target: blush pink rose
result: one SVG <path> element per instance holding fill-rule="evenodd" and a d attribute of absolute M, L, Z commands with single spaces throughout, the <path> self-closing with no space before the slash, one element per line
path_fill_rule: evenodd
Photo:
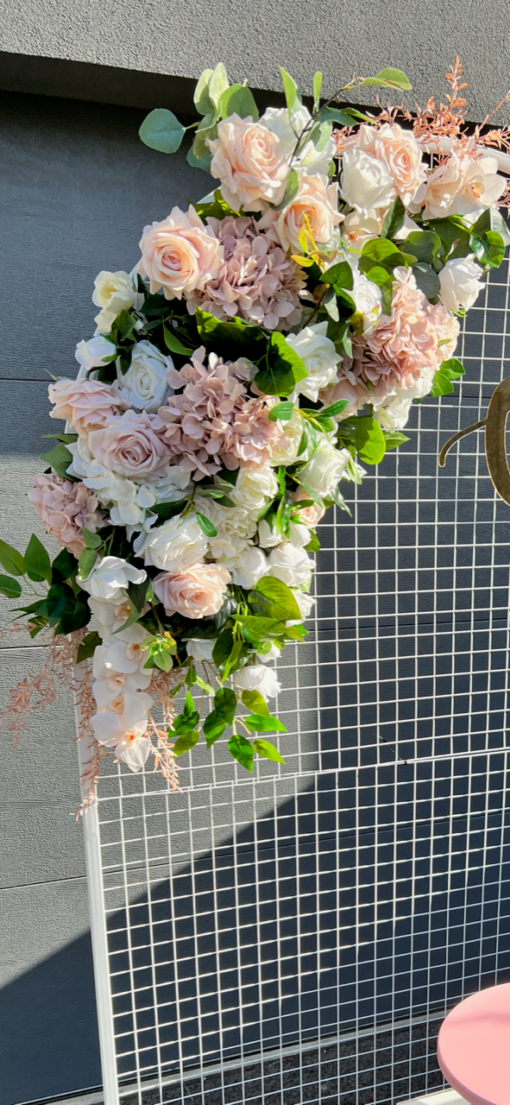
<path fill-rule="evenodd" d="M 218 613 L 222 606 L 228 583 L 232 580 L 228 570 L 219 564 L 197 563 L 174 575 L 162 571 L 153 581 L 154 592 L 163 604 L 167 614 L 178 613 L 190 619 L 201 619 Z"/>
<path fill-rule="evenodd" d="M 258 224 L 261 229 L 269 228 L 269 236 L 280 242 L 284 250 L 303 252 L 300 240 L 300 232 L 309 219 L 310 229 L 315 242 L 323 244 L 330 240 L 337 225 L 342 221 L 343 217 L 338 211 L 338 184 L 327 185 L 327 178 L 317 174 L 309 176 L 300 173 L 299 189 L 295 197 L 280 213 L 269 211 L 262 218 Z"/>
<path fill-rule="evenodd" d="M 290 168 L 283 155 L 278 137 L 262 124 L 253 122 L 251 116 L 241 119 L 236 113 L 218 124 L 217 138 L 208 142 L 213 155 L 210 169 L 211 175 L 221 181 L 221 191 L 227 203 L 237 211 L 242 203 L 252 210 L 258 210 L 264 200 L 278 205 L 283 198 Z"/>
<path fill-rule="evenodd" d="M 158 415 L 151 415 L 144 412 L 139 413 L 129 410 L 119 417 L 113 418 L 101 429 L 94 431 L 89 435 L 89 448 L 96 462 L 118 474 L 136 480 L 156 479 L 164 473 L 170 458 L 169 450 L 165 443 L 161 432 L 165 427 Z"/>
<path fill-rule="evenodd" d="M 33 505 L 48 533 L 55 537 L 59 544 L 68 549 L 78 559 L 85 546 L 82 535 L 82 530 L 84 526 L 93 533 L 106 523 L 104 517 L 97 509 L 98 501 L 94 495 L 83 483 L 66 480 L 57 475 L 37 474 L 34 480 L 34 488 L 28 491 L 27 498 Z"/>
<path fill-rule="evenodd" d="M 72 380 L 62 379 L 48 386 L 49 401 L 56 406 L 50 413 L 50 417 L 70 422 L 73 429 L 82 437 L 86 437 L 90 431 L 102 427 L 114 414 L 116 409 L 124 407 L 122 398 L 114 393 L 111 387 L 95 380 L 85 379 Z"/>
<path fill-rule="evenodd" d="M 176 206 L 166 219 L 145 227 L 140 244 L 142 256 L 137 268 L 138 273 L 149 277 L 151 295 L 162 289 L 166 299 L 186 297 L 196 290 L 201 290 L 208 281 L 214 278 L 223 261 L 223 251 L 221 245 L 211 229 L 206 227 L 194 208 L 190 204 L 187 215 Z"/>
<path fill-rule="evenodd" d="M 315 528 L 325 514 L 325 508 L 321 507 L 317 504 L 312 502 L 312 504 L 299 510 L 297 513 L 300 522 L 310 528 Z M 309 500 L 310 496 L 304 487 L 299 487 L 292 495 L 292 500 L 297 503 L 305 500 Z"/>
<path fill-rule="evenodd" d="M 344 143 L 344 148 L 355 147 L 382 163 L 393 179 L 396 193 L 400 196 L 405 206 L 410 203 L 426 176 L 426 167 L 422 159 L 422 149 L 412 133 L 404 130 L 397 124 L 384 124 L 378 127 L 362 124 L 355 136 Z"/>

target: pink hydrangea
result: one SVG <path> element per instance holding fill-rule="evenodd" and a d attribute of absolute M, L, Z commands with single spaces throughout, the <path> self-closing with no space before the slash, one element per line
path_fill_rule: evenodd
<path fill-rule="evenodd" d="M 270 329 L 287 329 L 299 323 L 301 316 L 299 296 L 305 285 L 301 270 L 285 253 L 279 243 L 270 240 L 259 228 L 255 219 L 248 217 L 236 218 L 229 216 L 221 220 L 209 218 L 208 222 L 223 248 L 224 261 L 218 274 L 188 300 L 188 310 L 192 313 L 197 305 L 221 319 L 228 319 L 237 316 Z"/>
<path fill-rule="evenodd" d="M 267 464 L 276 450 L 283 446 L 283 433 L 277 423 L 269 420 L 269 408 L 264 398 L 251 398 L 239 377 L 246 374 L 245 362 L 225 363 L 214 353 L 209 354 L 208 365 L 205 364 L 205 348 L 201 347 L 193 356 L 190 364 L 185 365 L 181 371 L 171 370 L 167 378 L 174 389 L 183 388 L 182 394 L 170 396 L 165 407 L 158 408 L 158 416 L 166 426 L 163 436 L 168 449 L 182 469 L 195 473 L 195 479 L 217 473 L 223 463 L 230 471 L 241 467 L 257 469 Z"/>
<path fill-rule="evenodd" d="M 371 335 L 353 341 L 353 358 L 345 358 L 339 373 L 339 382 L 323 392 L 321 397 L 328 403 L 347 398 L 352 410 L 375 399 L 381 401 L 387 396 L 416 385 L 426 377 L 432 384 L 432 378 L 442 361 L 453 355 L 459 332 L 459 322 L 441 304 L 431 305 L 426 297 L 416 286 L 415 280 L 409 270 L 396 269 L 391 316 L 381 315 Z"/>
<path fill-rule="evenodd" d="M 56 475 L 37 474 L 34 481 L 35 487 L 27 492 L 27 497 L 34 507 L 47 532 L 55 538 L 61 546 L 66 548 L 78 559 L 85 546 L 82 535 L 82 530 L 84 526 L 93 533 L 106 523 L 104 517 L 97 509 L 98 501 L 92 492 L 81 482 L 74 483 Z"/>

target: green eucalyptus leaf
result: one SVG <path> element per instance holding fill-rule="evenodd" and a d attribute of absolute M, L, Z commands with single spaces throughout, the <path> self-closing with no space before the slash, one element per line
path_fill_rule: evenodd
<path fill-rule="evenodd" d="M 185 129 L 173 113 L 165 108 L 156 108 L 147 115 L 139 129 L 139 138 L 150 148 L 168 154 L 176 152 L 179 148 L 185 133 Z"/>
<path fill-rule="evenodd" d="M 196 85 L 194 93 L 194 103 L 197 110 L 201 115 L 205 115 L 215 111 L 215 106 L 212 101 L 209 94 L 209 84 L 213 73 L 213 69 L 207 69 L 202 72 Z"/>
<path fill-rule="evenodd" d="M 22 591 L 21 585 L 18 580 L 13 578 L 10 576 L 1 574 L 0 577 L 0 593 L 10 599 L 18 598 L 21 595 Z"/>
<path fill-rule="evenodd" d="M 222 668 L 228 659 L 232 651 L 234 643 L 233 633 L 231 627 L 227 627 L 221 631 L 216 640 L 213 650 L 213 661 L 218 668 Z"/>
<path fill-rule="evenodd" d="M 439 277 L 432 267 L 425 263 L 420 261 L 411 268 L 416 281 L 417 286 L 422 293 L 430 300 L 437 298 L 440 294 L 441 288 Z"/>
<path fill-rule="evenodd" d="M 240 84 L 234 84 L 225 90 L 222 94 L 219 101 L 218 108 L 222 119 L 235 113 L 241 118 L 251 117 L 255 123 L 259 118 L 259 112 L 253 95 L 249 88 Z"/>
<path fill-rule="evenodd" d="M 85 545 L 87 549 L 95 549 L 99 548 L 103 544 L 102 539 L 100 535 L 96 533 L 91 532 L 85 527 L 82 528 L 82 534 Z"/>
<path fill-rule="evenodd" d="M 23 555 L 11 545 L 0 539 L 0 565 L 11 575 L 23 575 L 25 571 Z"/>
<path fill-rule="evenodd" d="M 226 69 L 223 63 L 220 62 L 215 68 L 209 80 L 208 91 L 209 97 L 215 108 L 218 108 L 221 97 L 225 90 L 229 87 L 229 83 Z"/>
<path fill-rule="evenodd" d="M 268 337 L 259 326 L 246 323 L 237 317 L 228 322 L 221 321 L 211 314 L 198 308 L 195 312 L 195 319 L 199 335 L 206 348 L 215 352 L 226 360 L 230 359 L 235 360 L 242 356 L 257 360 L 266 352 Z"/>
<path fill-rule="evenodd" d="M 349 405 L 348 400 L 340 400 L 336 402 L 321 410 L 320 413 L 322 416 L 326 416 L 334 418 L 339 414 L 343 412 Z"/>
<path fill-rule="evenodd" d="M 418 262 L 422 262 L 431 265 L 437 254 L 441 246 L 441 240 L 438 234 L 431 230 L 418 231 L 411 232 L 405 240 L 405 248 L 409 250 L 416 258 Z"/>
<path fill-rule="evenodd" d="M 353 273 L 351 267 L 348 262 L 343 261 L 333 265 L 324 272 L 320 278 L 322 283 L 349 290 L 353 289 Z"/>
<path fill-rule="evenodd" d="M 195 147 L 196 138 L 193 146 L 189 150 L 187 154 L 187 162 L 191 167 L 200 169 L 206 172 L 210 171 L 209 170 L 212 159 L 212 155 L 210 151 L 203 153 L 202 156 L 196 156 Z"/>

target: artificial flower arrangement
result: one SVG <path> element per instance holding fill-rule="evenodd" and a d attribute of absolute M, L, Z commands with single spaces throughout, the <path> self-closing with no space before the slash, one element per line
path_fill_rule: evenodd
<path fill-rule="evenodd" d="M 151 755 L 172 786 L 176 786 L 175 759 L 203 739 L 209 747 L 228 731 L 228 751 L 245 769 L 253 770 L 254 755 L 284 762 L 268 735 L 285 729 L 267 704 L 281 689 L 274 664 L 287 641 L 300 641 L 314 601 L 309 594 L 319 542 L 315 528 L 329 506 L 347 508 L 338 485 L 345 480 L 360 482 L 365 470 L 408 439 L 402 433 L 413 401 L 454 391 L 452 382 L 465 371 L 454 355 L 461 317 L 479 295 L 484 274 L 501 263 L 509 236 L 498 207 L 508 203 L 508 187 L 487 147 L 508 148 L 508 131 L 466 127 L 459 62 L 449 72 L 448 105 L 428 103 L 425 111 L 377 107 L 368 114 L 339 102 L 353 87 L 411 88 L 405 74 L 392 68 L 348 84 L 323 104 L 320 73 L 315 74 L 311 110 L 304 105 L 294 80 L 282 69 L 286 106 L 259 113 L 253 93 L 243 84 L 230 85 L 223 64 L 202 73 L 194 93 L 199 120 L 187 160 L 213 177 L 212 194 L 144 228 L 139 262 L 132 273 L 102 271 L 95 279 L 96 333 L 77 345 L 78 379 L 55 379 L 49 387 L 51 417 L 66 423 L 28 495 L 42 523 L 62 548 L 53 561 L 35 535 L 23 555 L 5 542 L 0 543 L 1 593 L 19 601 L 23 586 L 30 600 L 22 607 L 32 637 L 49 628 L 53 642 L 51 665 L 59 654 L 88 672 L 81 712 L 99 752 L 109 752 L 137 772 Z M 169 110 L 157 108 L 143 122 L 139 135 L 147 145 L 166 154 L 178 150 L 186 130 Z M 11 716 L 19 715 L 36 696 L 48 702 L 48 670 L 11 692 Z M 163 705 L 164 725 L 152 719 L 154 700 Z M 190 689 L 197 685 L 206 704 L 204 717 Z M 175 695 L 184 688 L 184 706 L 177 715 Z"/>

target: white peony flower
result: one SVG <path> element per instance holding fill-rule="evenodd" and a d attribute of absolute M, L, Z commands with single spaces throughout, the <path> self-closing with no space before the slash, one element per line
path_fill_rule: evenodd
<path fill-rule="evenodd" d="M 191 515 L 186 519 L 176 516 L 154 530 L 149 532 L 137 553 L 144 557 L 146 564 L 153 566 L 170 573 L 176 573 L 198 561 L 202 561 L 207 554 L 208 548 L 207 539 L 195 518 Z"/>
<path fill-rule="evenodd" d="M 240 469 L 235 487 L 229 493 L 229 497 L 238 505 L 254 517 L 274 498 L 278 491 L 278 481 L 270 465 L 256 470 L 245 468 Z"/>
<path fill-rule="evenodd" d="M 354 301 L 356 307 L 356 311 L 363 315 L 363 330 L 365 334 L 371 334 L 378 320 L 381 313 L 382 295 L 380 287 L 370 280 L 363 274 L 355 271 L 353 275 L 353 289 L 348 293 Z"/>
<path fill-rule="evenodd" d="M 442 302 L 447 309 L 456 312 L 469 309 L 475 302 L 483 285 L 481 281 L 482 271 L 480 267 L 475 261 L 473 255 L 462 258 L 458 258 L 447 261 L 439 275 Z"/>
<path fill-rule="evenodd" d="M 395 185 L 393 177 L 381 161 L 369 154 L 358 148 L 352 148 L 344 151 L 342 158 L 342 168 L 340 180 L 340 187 L 341 195 L 348 204 L 366 216 L 375 208 L 385 208 L 391 204 L 395 196 Z"/>
<path fill-rule="evenodd" d="M 91 722 L 96 738 L 100 743 L 114 750 L 116 756 L 135 772 L 140 771 L 147 759 L 150 752 L 150 740 L 144 735 L 148 724 L 147 713 L 152 701 L 148 695 L 141 693 L 135 694 L 120 694 L 105 708 L 92 717 Z"/>
<path fill-rule="evenodd" d="M 95 318 L 98 333 L 109 333 L 115 320 L 122 311 L 128 311 L 132 308 L 139 310 L 143 304 L 144 298 L 143 293 L 138 293 L 129 274 L 123 271 L 118 271 L 114 273 L 107 271 L 100 271 L 94 282 L 95 289 L 92 296 L 93 303 L 102 309 Z"/>
<path fill-rule="evenodd" d="M 235 686 L 242 690 L 256 690 L 265 698 L 271 698 L 276 696 L 281 689 L 281 685 L 278 680 L 275 672 L 272 668 L 268 668 L 262 665 L 248 665 L 233 674 L 233 681 Z"/>
<path fill-rule="evenodd" d="M 274 467 L 293 464 L 298 458 L 298 454 L 303 434 L 303 419 L 296 410 L 289 421 L 282 423 L 282 427 L 285 438 L 285 444 L 272 454 L 270 465 Z M 308 447 L 301 455 L 299 459 L 306 460 L 308 453 Z"/>
<path fill-rule="evenodd" d="M 323 436 L 320 440 L 317 448 L 309 461 L 299 472 L 299 477 L 302 483 L 308 485 L 320 496 L 324 498 L 332 495 L 339 481 L 344 474 L 350 458 L 350 452 L 346 449 L 337 450 L 332 444 L 327 437 Z"/>
<path fill-rule="evenodd" d="M 317 403 L 320 390 L 337 381 L 338 371 L 337 367 L 342 357 L 337 353 L 334 343 L 327 337 L 328 321 L 306 327 L 298 334 L 288 334 L 285 340 L 302 360 L 308 373 L 307 377 L 299 381 L 294 389 L 293 396 L 302 394 L 312 401 Z"/>
<path fill-rule="evenodd" d="M 136 584 L 142 583 L 146 578 L 147 574 L 145 570 L 135 568 L 122 558 L 107 555 L 92 570 L 87 580 L 81 581 L 80 586 L 94 598 L 102 599 L 108 602 L 118 602 L 126 600 L 127 587 L 130 582 Z"/>
<path fill-rule="evenodd" d="M 116 357 L 116 347 L 114 343 L 101 335 L 97 335 L 87 341 L 83 340 L 76 345 L 75 357 L 83 371 L 87 371 L 101 366 L 106 362 L 110 361 Z"/>
<path fill-rule="evenodd" d="M 119 364 L 117 364 L 118 390 L 125 403 L 139 410 L 154 412 L 163 405 L 169 391 L 166 376 L 167 372 L 174 367 L 172 358 L 161 353 L 150 341 L 142 340 L 134 346 L 131 363 L 127 372 L 123 374 Z"/>
<path fill-rule="evenodd" d="M 221 558 L 221 562 L 231 574 L 233 583 L 247 589 L 254 587 L 261 578 L 268 573 L 269 565 L 266 557 L 262 549 L 252 546 L 247 546 L 245 550 L 236 556 Z"/>
<path fill-rule="evenodd" d="M 190 639 L 185 642 L 186 646 L 187 654 L 197 661 L 208 661 L 212 660 L 212 654 L 215 643 L 215 640 L 201 639 Z"/>
<path fill-rule="evenodd" d="M 311 120 L 311 116 L 306 106 L 302 105 L 289 116 L 288 108 L 268 108 L 260 120 L 268 129 L 278 137 L 282 152 L 287 161 L 292 155 L 297 143 L 298 137 Z M 293 161 L 294 167 L 301 169 L 306 175 L 315 174 L 328 175 L 330 164 L 335 154 L 336 145 L 334 139 L 330 136 L 325 143 L 323 149 L 319 150 L 312 141 L 308 141 Z"/>
<path fill-rule="evenodd" d="M 299 587 L 304 584 L 308 584 L 314 567 L 314 562 L 302 547 L 297 547 L 289 541 L 272 550 L 269 556 L 269 574 L 279 579 L 291 587 Z"/>

